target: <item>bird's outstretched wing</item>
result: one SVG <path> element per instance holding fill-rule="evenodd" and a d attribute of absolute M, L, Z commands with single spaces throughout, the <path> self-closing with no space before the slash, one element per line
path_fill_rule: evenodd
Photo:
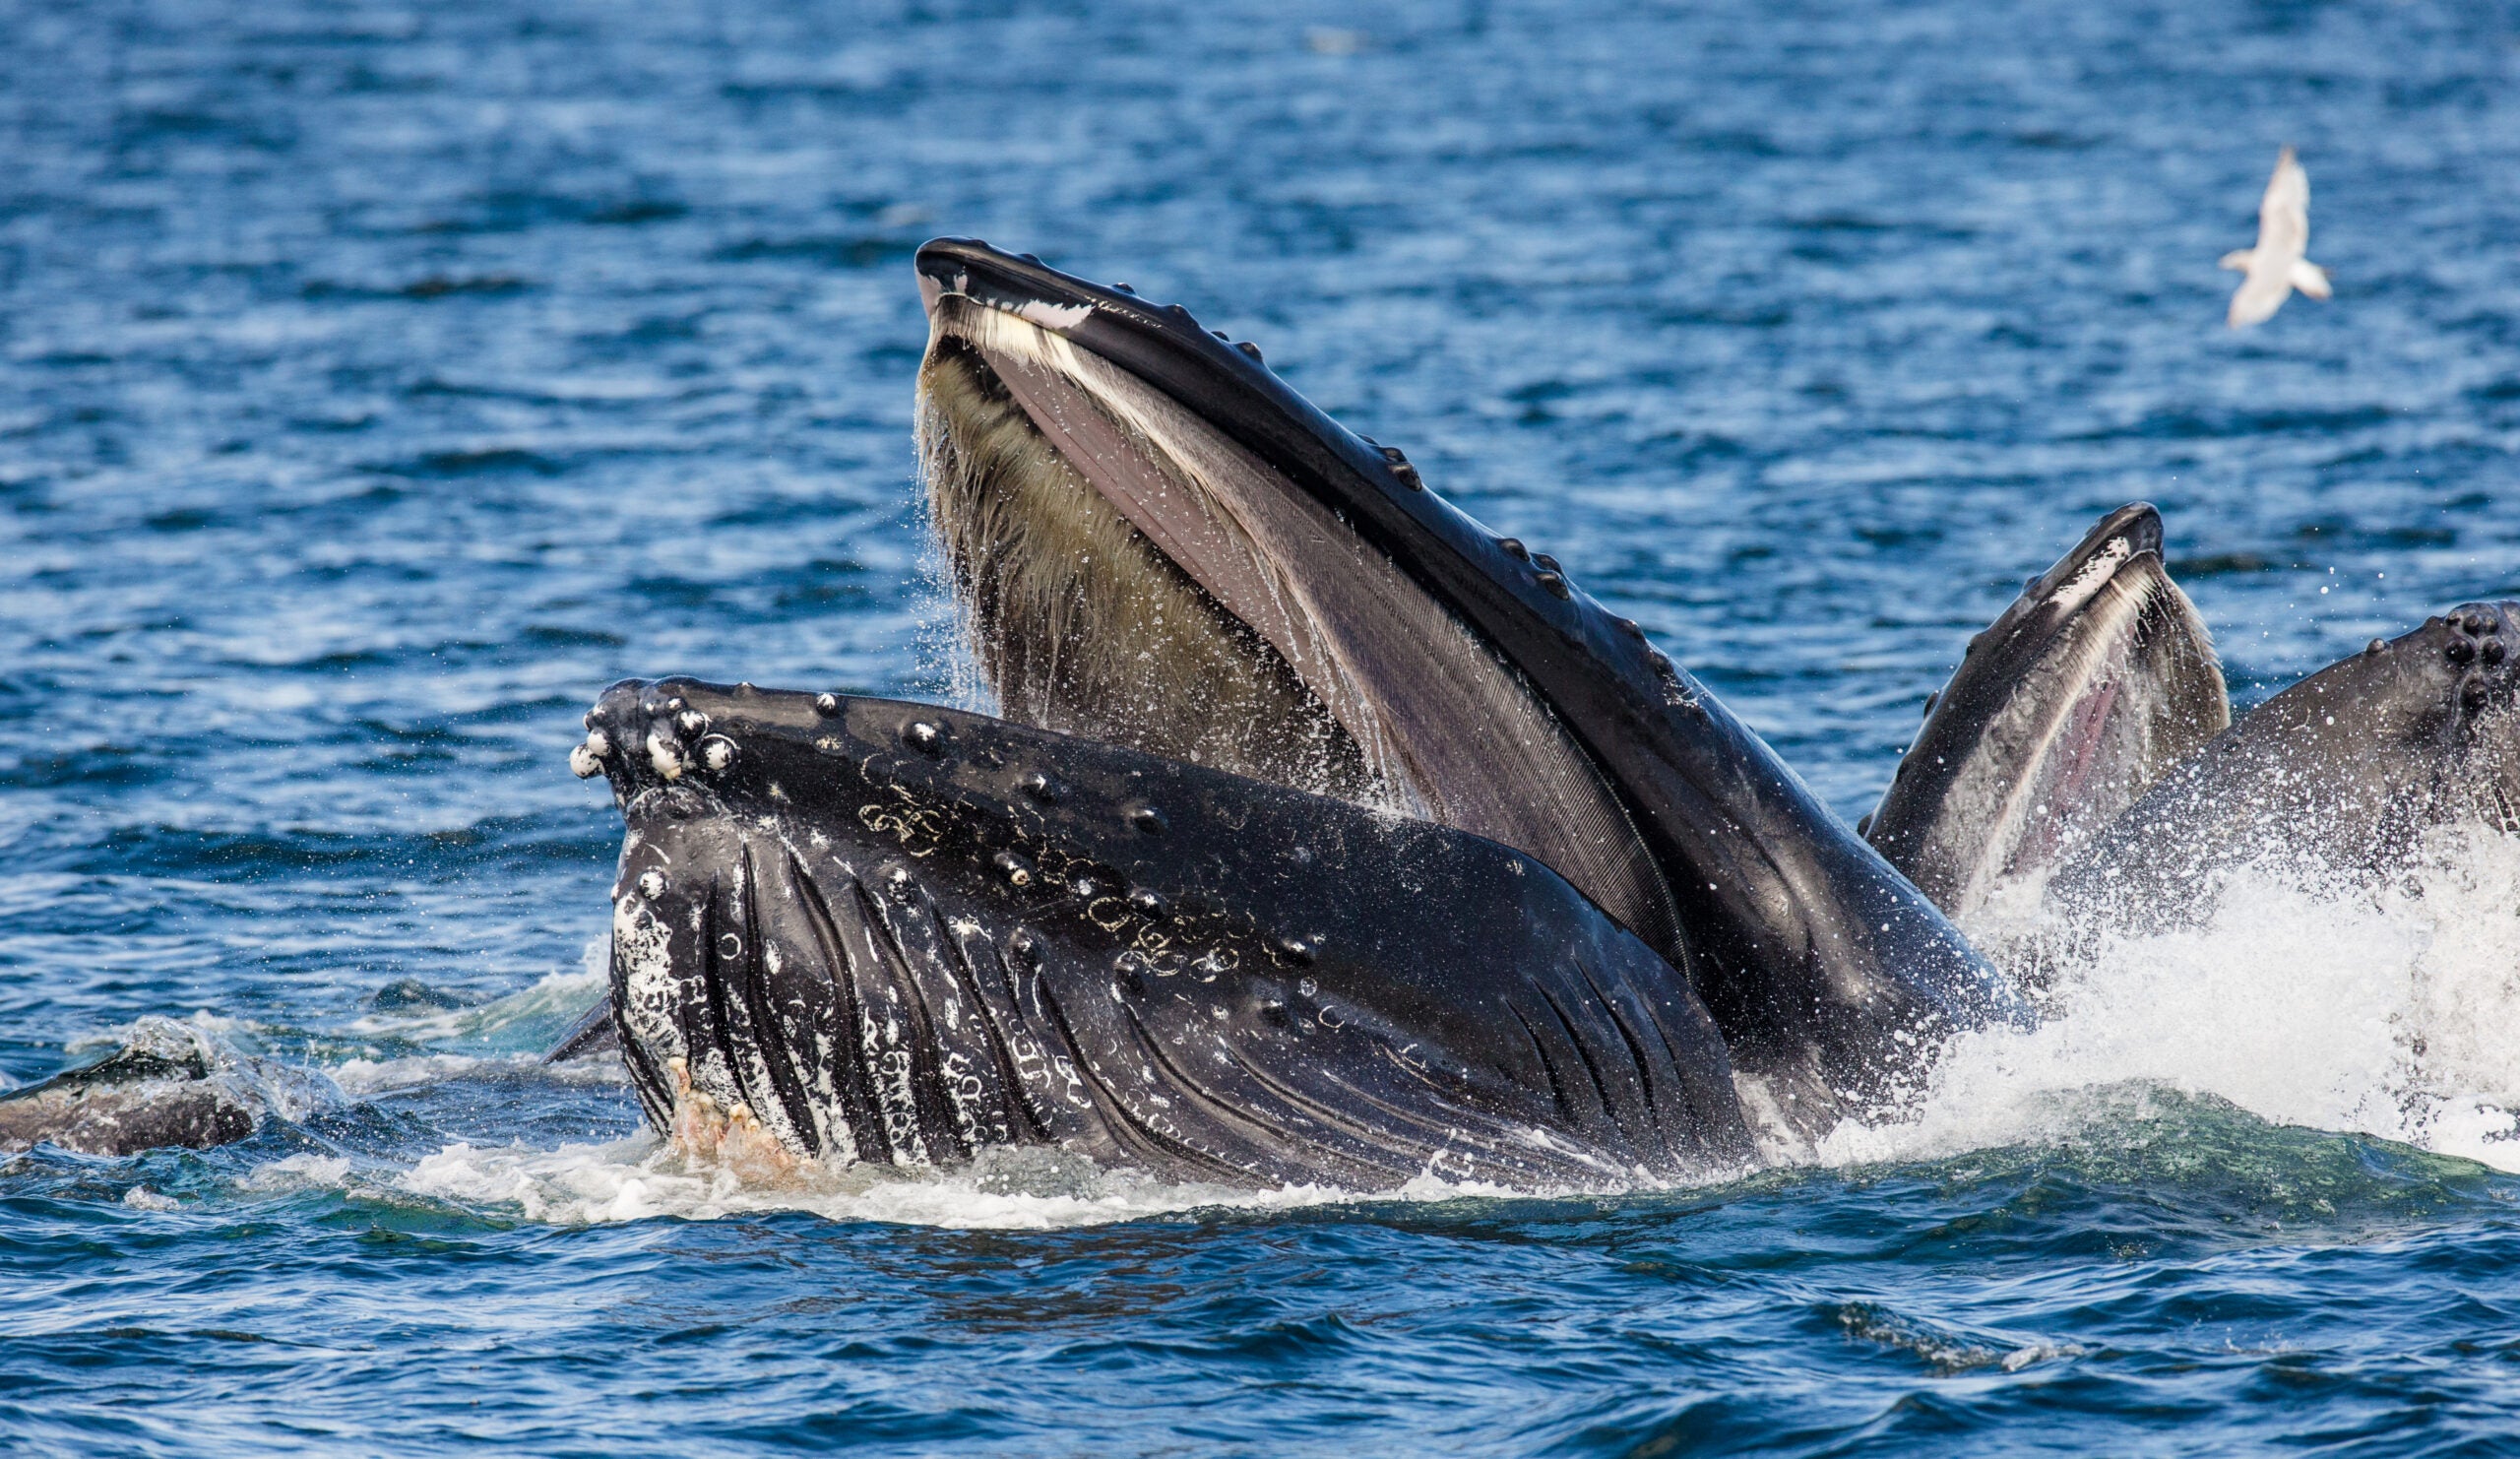
<path fill-rule="evenodd" d="M 2306 173 L 2297 159 L 2293 147 L 2284 147 L 2260 204 L 2260 229 L 2255 252 L 2261 258 L 2280 257 L 2287 272 L 2291 261 L 2305 254 L 2308 229 L 2307 214 L 2309 191 Z"/>
<path fill-rule="evenodd" d="M 2270 269 L 2258 264 L 2252 264 L 2244 281 L 2233 296 L 2227 317 L 2228 326 L 2236 329 L 2257 324 L 2272 316 L 2288 298 L 2292 290 L 2289 272 L 2282 267 Z"/>

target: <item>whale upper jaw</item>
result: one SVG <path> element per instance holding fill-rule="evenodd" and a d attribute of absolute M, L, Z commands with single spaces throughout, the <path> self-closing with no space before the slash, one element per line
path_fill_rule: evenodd
<path fill-rule="evenodd" d="M 1250 354 L 1202 331 L 1191 317 L 963 240 L 941 240 L 917 258 L 932 327 L 919 414 L 932 519 L 946 546 L 976 657 L 1008 717 L 1390 808 L 1509 843 L 1542 858 L 1673 960 L 1686 956 L 1670 888 L 1610 778 L 1517 652 L 1460 609 L 1463 595 L 1527 596 L 1532 614 L 1580 619 L 1564 577 L 1514 553 L 1425 489 L 1413 467 L 1322 416 Z"/>
<path fill-rule="evenodd" d="M 2106 912 L 2131 924 L 2185 922 L 2211 913 L 2223 871 L 2246 860 L 2314 885 L 2362 882 L 2406 870 L 2434 828 L 2466 828 L 2495 835 L 2520 834 L 2520 602 L 2464 603 L 2392 640 L 2380 640 L 2265 700 L 2181 763 L 2060 869 L 2050 888 L 2068 907 Z"/>

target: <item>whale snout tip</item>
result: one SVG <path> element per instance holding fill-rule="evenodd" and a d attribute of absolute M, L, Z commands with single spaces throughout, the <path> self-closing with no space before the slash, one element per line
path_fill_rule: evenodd
<path fill-rule="evenodd" d="M 2453 607 L 2438 620 L 2442 630 L 2441 655 L 2456 678 L 2459 709 L 2471 716 L 2520 700 L 2520 603 L 2477 602 Z"/>
<path fill-rule="evenodd" d="M 791 719 L 836 714 L 842 706 L 837 695 L 768 694 L 748 684 L 727 688 L 682 677 L 654 680 L 625 679 L 606 688 L 583 718 L 585 737 L 567 753 L 571 771 L 581 779 L 608 776 L 623 802 L 644 786 L 679 782 L 696 773 L 712 779 L 726 774 L 743 758 L 742 740 L 749 714 L 788 712 Z"/>

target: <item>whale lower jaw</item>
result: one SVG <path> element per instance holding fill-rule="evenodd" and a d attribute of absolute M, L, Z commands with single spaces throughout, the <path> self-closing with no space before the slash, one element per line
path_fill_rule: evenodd
<path fill-rule="evenodd" d="M 610 986 L 625 1057 L 649 1119 L 662 1131 L 688 1127 L 695 1101 L 799 1157 L 918 1167 L 956 1163 L 994 1146 L 1060 1146 L 1106 1166 L 1247 1186 L 1308 1182 L 1383 1190 L 1424 1175 L 1532 1188 L 1592 1188 L 1731 1172 L 1752 1155 L 1723 1044 L 1684 976 L 1533 858 L 1464 832 L 1106 744 L 917 704 L 666 680 L 614 685 L 590 715 L 586 766 L 607 774 L 629 824 L 616 884 Z"/>

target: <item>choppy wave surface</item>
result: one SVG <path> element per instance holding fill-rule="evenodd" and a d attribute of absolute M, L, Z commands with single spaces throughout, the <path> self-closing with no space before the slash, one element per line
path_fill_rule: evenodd
<path fill-rule="evenodd" d="M 560 765 L 594 691 L 633 673 L 945 696 L 957 685 L 913 506 L 909 385 L 924 336 L 906 261 L 920 236 L 966 231 L 1191 306 L 1490 524 L 1540 545 L 1703 674 L 1850 816 L 1866 808 L 1962 643 L 2103 510 L 2150 497 L 2244 702 L 2453 601 L 2520 593 L 2520 521 L 2506 508 L 2520 430 L 2518 90 L 2509 7 L 2347 1 L 2310 7 L 1418 3 L 1386 6 L 450 4 L 31 0 L 0 21 L 0 1076 L 35 1080 L 156 1016 L 330 1086 L 232 1147 L 103 1160 L 44 1149 L 0 1158 L 0 1447 L 41 1453 L 515 1452 L 1437 1453 L 2497 1452 L 2514 1427 L 2517 871 L 2507 846 L 2460 849 L 2413 884 L 2338 896 L 2244 872 L 2202 925 L 2076 941 L 2050 968 L 2042 1028 L 1958 1042 L 1919 1106 L 1725 1183 L 1681 1190 L 1224 1193 L 1018 1159 L 940 1175 L 821 1172 L 789 1188 L 744 1187 L 659 1149 L 613 1071 L 535 1058 L 593 991 L 616 822 Z M 2293 142 L 2314 177 L 2312 248 L 2338 291 L 2238 336 L 2217 323 L 2274 149 Z"/>

